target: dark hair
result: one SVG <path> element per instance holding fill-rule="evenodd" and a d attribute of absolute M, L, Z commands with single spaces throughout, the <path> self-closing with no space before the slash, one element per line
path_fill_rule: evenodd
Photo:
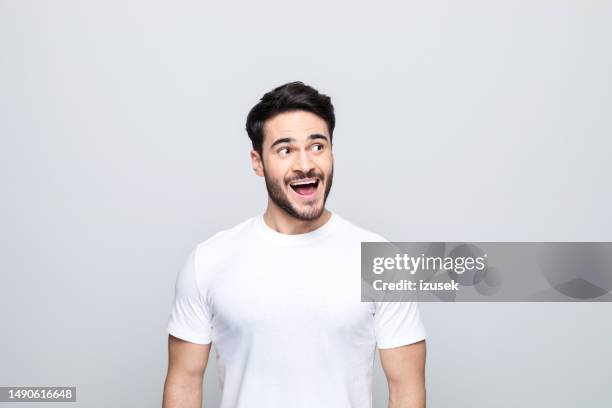
<path fill-rule="evenodd" d="M 317 115 L 326 122 L 328 128 L 331 144 L 335 125 L 335 120 L 334 109 L 329 96 L 320 93 L 315 89 L 299 81 L 295 81 L 279 86 L 264 95 L 260 100 L 250 111 L 247 117 L 246 124 L 246 130 L 252 143 L 253 149 L 262 155 L 263 133 L 264 125 L 267 120 L 278 114 L 294 110 L 302 110 L 310 112 Z"/>

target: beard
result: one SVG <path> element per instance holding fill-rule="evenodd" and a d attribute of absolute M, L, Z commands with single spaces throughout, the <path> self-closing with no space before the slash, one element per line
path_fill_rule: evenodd
<path fill-rule="evenodd" d="M 312 205 L 306 205 L 306 208 L 301 210 L 295 207 L 282 187 L 282 182 L 269 176 L 266 171 L 265 166 L 263 168 L 265 182 L 269 197 L 274 203 L 288 214 L 293 217 L 303 221 L 310 221 L 318 219 L 322 214 L 325 209 L 325 204 L 331 188 L 333 179 L 333 164 L 328 177 L 323 174 L 312 170 L 305 174 L 303 173 L 298 179 L 319 177 L 321 183 L 325 184 L 325 189 L 323 199 L 320 206 Z M 285 184 L 288 186 L 290 182 L 295 180 L 296 178 L 289 180 L 285 180 Z"/>

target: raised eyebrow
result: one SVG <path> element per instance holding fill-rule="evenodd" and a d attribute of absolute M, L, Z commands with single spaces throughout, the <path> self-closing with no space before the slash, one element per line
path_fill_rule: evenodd
<path fill-rule="evenodd" d="M 320 134 L 311 134 L 309 137 L 310 140 L 322 139 L 328 142 L 329 142 L 327 136 Z"/>
<path fill-rule="evenodd" d="M 270 149 L 271 149 L 278 144 L 296 142 L 294 138 L 282 138 L 278 139 L 271 144 Z"/>
<path fill-rule="evenodd" d="M 278 144 L 295 142 L 297 140 L 293 138 L 280 138 L 273 142 L 270 147 L 271 149 Z M 309 135 L 308 139 L 311 140 L 321 139 L 326 141 L 329 142 L 327 136 L 320 134 L 312 134 L 310 135 Z"/>

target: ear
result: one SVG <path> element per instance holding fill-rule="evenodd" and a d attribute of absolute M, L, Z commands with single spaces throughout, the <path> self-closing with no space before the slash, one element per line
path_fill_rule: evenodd
<path fill-rule="evenodd" d="M 264 176 L 263 167 L 263 161 L 261 157 L 258 152 L 253 149 L 250 152 L 251 161 L 253 170 L 256 175 L 262 177 Z"/>

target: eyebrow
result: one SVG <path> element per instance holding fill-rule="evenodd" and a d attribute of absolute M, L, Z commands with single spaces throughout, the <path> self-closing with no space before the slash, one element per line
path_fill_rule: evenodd
<path fill-rule="evenodd" d="M 289 138 L 281 138 L 274 141 L 270 147 L 271 148 L 279 144 L 295 142 L 296 140 L 297 139 L 293 138 L 287 137 Z M 308 140 L 312 140 L 321 139 L 328 141 L 328 137 L 324 135 L 320 134 L 312 134 L 308 136 Z"/>

